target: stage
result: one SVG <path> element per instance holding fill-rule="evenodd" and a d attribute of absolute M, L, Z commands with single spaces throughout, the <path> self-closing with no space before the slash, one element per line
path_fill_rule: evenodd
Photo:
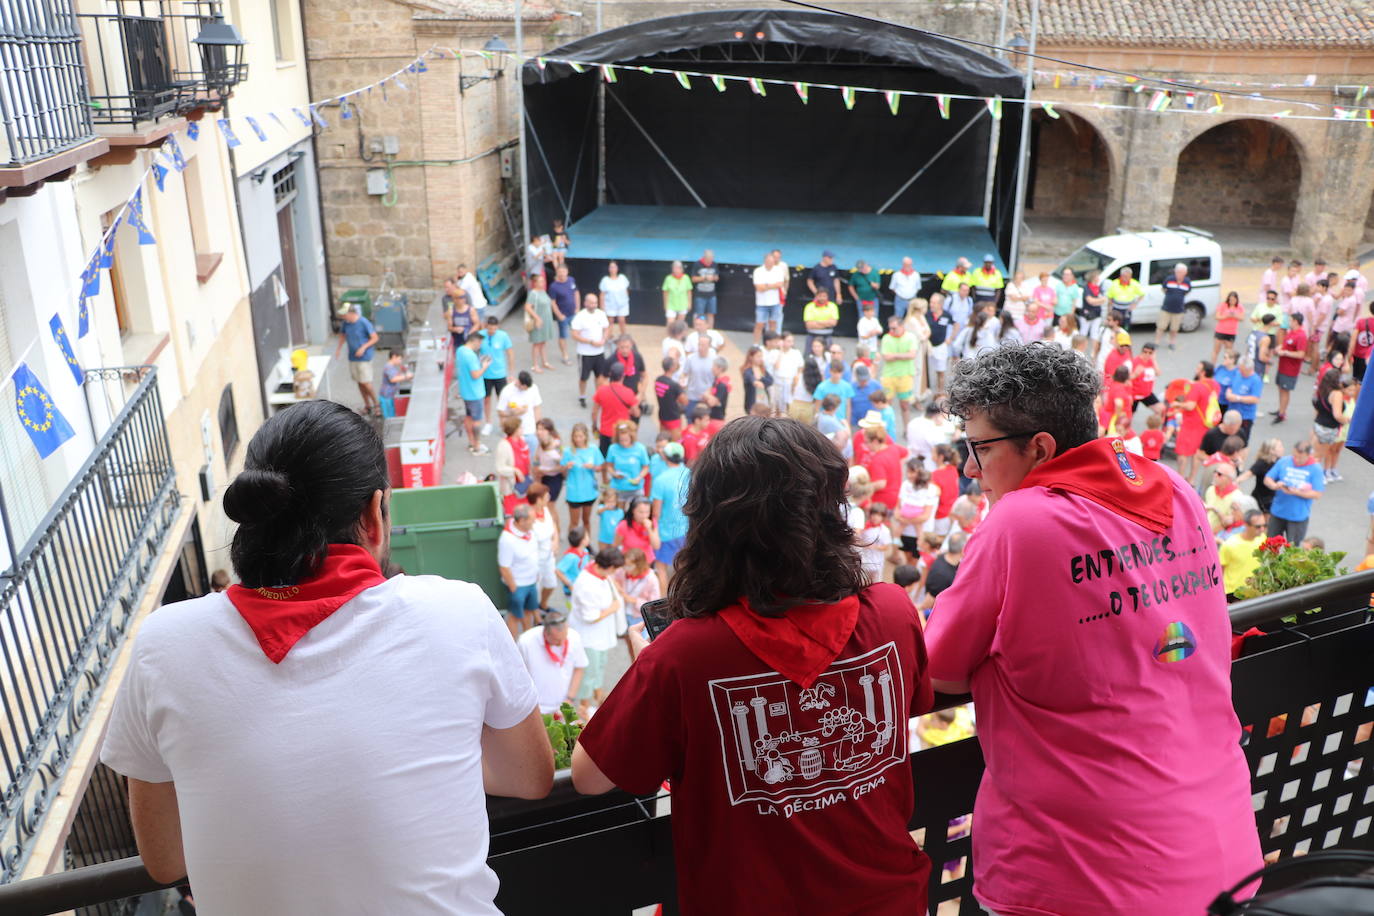
<path fill-rule="evenodd" d="M 653 325 L 662 322 L 661 284 L 673 260 L 682 260 L 688 272 L 705 249 L 712 249 L 720 269 L 718 326 L 734 330 L 752 329 L 754 301 L 752 273 L 767 251 L 778 248 L 793 271 L 784 324 L 795 332 L 804 332 L 800 310 L 810 296 L 805 273 L 820 260 L 822 250 L 831 250 L 840 269 L 847 272 L 859 258 L 871 263 L 884 276 L 881 317 L 892 313 L 892 297 L 887 287 L 890 273 L 900 267 L 902 257 L 911 257 L 927 291 L 939 287 L 936 273 L 951 270 L 959 256 L 978 264 L 986 253 L 994 254 L 998 268 L 1006 271 L 992 237 L 978 217 L 673 206 L 602 205 L 569 226 L 569 266 L 582 292 L 596 290 L 609 260 L 616 260 L 630 282 L 631 321 Z M 846 288 L 839 333 L 854 335 L 858 314 Z"/>

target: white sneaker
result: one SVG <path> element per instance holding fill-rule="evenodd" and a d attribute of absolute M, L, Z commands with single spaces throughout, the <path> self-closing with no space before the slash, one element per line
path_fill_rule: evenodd
<path fill-rule="evenodd" d="M 480 430 L 480 435 L 485 436 L 490 435 L 492 431 L 492 427 L 490 423 L 484 423 Z"/>
<path fill-rule="evenodd" d="M 483 444 L 475 448 L 469 447 L 469 452 L 476 456 L 483 456 L 490 453 L 490 449 Z"/>

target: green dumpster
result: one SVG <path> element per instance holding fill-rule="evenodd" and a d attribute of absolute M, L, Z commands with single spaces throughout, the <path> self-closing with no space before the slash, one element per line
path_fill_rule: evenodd
<path fill-rule="evenodd" d="M 371 319 L 372 315 L 373 302 L 369 291 L 365 289 L 349 289 L 340 298 L 340 310 L 345 306 L 356 307 L 362 316 Z"/>
<path fill-rule="evenodd" d="M 472 484 L 408 489 L 393 489 L 391 497 L 391 560 L 411 575 L 428 574 L 478 584 L 498 608 L 508 607 L 508 593 L 500 578 L 497 559 L 497 544 L 504 522 L 500 499 L 495 483 Z"/>

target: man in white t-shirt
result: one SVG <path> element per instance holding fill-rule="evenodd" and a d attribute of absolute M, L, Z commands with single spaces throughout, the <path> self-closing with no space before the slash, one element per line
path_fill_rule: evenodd
<path fill-rule="evenodd" d="M 787 269 L 778 263 L 774 253 L 770 252 L 764 256 L 763 264 L 753 270 L 753 282 L 756 293 L 754 340 L 760 343 L 764 329 L 777 331 L 781 326 L 783 296 L 787 283 Z"/>
<path fill-rule="evenodd" d="M 566 615 L 560 610 L 550 610 L 545 615 L 543 624 L 525 632 L 517 641 L 517 647 L 534 682 L 541 713 L 548 714 L 556 713 L 563 703 L 573 703 L 588 665 L 588 658 L 583 645 L 583 638 L 578 631 L 569 629 Z"/>
<path fill-rule="evenodd" d="M 919 296 L 921 284 L 921 275 L 914 269 L 912 259 L 904 256 L 899 270 L 895 271 L 890 278 L 890 288 L 894 296 L 894 315 L 899 318 L 905 317 L 910 301 Z"/>
<path fill-rule="evenodd" d="M 389 551 L 389 491 L 382 445 L 363 419 L 337 403 L 313 399 L 269 418 L 246 448 L 246 468 L 222 495 L 226 511 L 236 523 L 232 557 L 239 585 L 157 610 L 141 622 L 103 740 L 102 761 L 127 778 L 134 832 L 144 865 L 156 881 L 189 880 L 205 913 L 404 913 L 414 916 L 496 915 L 497 876 L 487 867 L 488 833 L 485 793 L 542 799 L 552 785 L 553 760 L 531 680 L 492 603 L 476 585 L 430 576 L 382 576 Z"/>
<path fill-rule="evenodd" d="M 917 416 L 910 421 L 906 431 L 908 452 L 913 456 L 921 457 L 926 470 L 933 472 L 936 468 L 933 458 L 934 448 L 940 444 L 952 444 L 955 430 L 944 411 L 939 405 L 932 403 L 925 409 L 924 416 Z"/>
<path fill-rule="evenodd" d="M 587 293 L 582 300 L 582 307 L 572 318 L 570 332 L 575 343 L 579 361 L 579 401 L 581 407 L 586 407 L 585 391 L 588 378 L 594 377 L 604 354 L 610 323 L 609 318 L 599 306 L 599 300 L 597 294 Z"/>
<path fill-rule="evenodd" d="M 479 324 L 484 320 L 484 310 L 489 305 L 479 280 L 475 274 L 469 270 L 466 264 L 458 264 L 455 273 L 455 277 L 461 289 L 467 294 L 468 302 L 477 313 L 477 320 Z"/>
<path fill-rule="evenodd" d="M 591 701 L 602 702 L 605 695 L 604 682 L 606 661 L 610 651 L 617 644 L 617 617 L 624 615 L 624 596 L 614 578 L 615 571 L 624 566 L 624 556 L 618 548 L 608 547 L 598 551 L 592 563 L 582 571 L 574 581 L 571 598 L 571 612 L 576 625 L 581 633 L 588 661 L 581 686 L 576 695 L 581 717 L 585 719 L 591 711 Z"/>
<path fill-rule="evenodd" d="M 511 514 L 511 521 L 499 536 L 497 547 L 499 575 L 510 594 L 506 622 L 513 639 L 536 624 L 535 616 L 540 609 L 538 588 L 540 567 L 539 545 L 533 534 L 535 520 L 530 505 L 521 504 L 516 506 Z"/>
<path fill-rule="evenodd" d="M 710 351 L 713 358 L 724 345 L 725 340 L 721 333 L 708 326 L 705 316 L 695 316 L 694 321 L 694 329 L 687 334 L 684 344 L 687 353 L 698 352 L 698 338 L 703 335 L 707 337 L 710 343 Z"/>
<path fill-rule="evenodd" d="M 539 388 L 533 382 L 531 374 L 523 369 L 517 375 L 515 381 L 508 384 L 498 394 L 496 407 L 500 418 L 517 417 L 521 422 L 521 434 L 529 440 L 535 440 L 537 423 L 541 418 L 543 401 Z M 536 440 L 531 446 L 532 451 L 538 445 Z"/>

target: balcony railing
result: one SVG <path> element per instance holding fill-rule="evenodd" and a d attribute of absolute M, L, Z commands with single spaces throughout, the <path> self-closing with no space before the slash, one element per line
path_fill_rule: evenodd
<path fill-rule="evenodd" d="M 198 44 L 195 40 L 205 27 L 223 17 L 219 0 L 106 0 L 113 12 L 80 15 L 88 48 L 93 114 L 96 123 L 134 125 L 142 121 L 153 121 L 224 102 L 233 86 L 247 78 L 246 64 L 222 45 Z"/>
<path fill-rule="evenodd" d="M 0 884 L 14 879 L 20 872 L 46 811 L 66 772 L 79 737 L 179 511 L 173 464 L 153 367 L 86 371 L 84 385 L 93 423 L 98 416 L 109 419 L 96 447 L 0 580 L 0 764 Z"/>
<path fill-rule="evenodd" d="M 1247 642 L 1243 656 L 1232 665 L 1233 700 L 1246 735 L 1243 741 L 1251 770 L 1256 823 L 1265 857 L 1270 861 L 1329 848 L 1374 849 L 1374 754 L 1374 684 L 1369 663 L 1374 648 L 1373 570 L 1233 605 L 1230 619 L 1236 633 L 1256 626 L 1268 632 Z M 561 771 L 548 798 L 536 802 L 488 798 L 491 839 L 488 863 L 501 878 L 497 907 L 510 916 L 533 916 L 551 911 L 548 871 L 553 862 L 615 861 L 616 879 L 579 890 L 578 906 L 567 911 L 627 916 L 633 909 L 663 903 L 665 914 L 677 913 L 669 798 L 637 798 L 618 791 L 592 799 L 576 794 L 567 771 Z M 932 862 L 929 913 L 981 914 L 971 893 L 974 869 L 970 833 L 949 837 L 950 822 L 971 813 L 985 763 L 977 738 L 919 751 L 910 756 L 917 798 L 910 824 Z M 43 916 L 147 894 L 166 886 L 152 880 L 136 856 L 0 887 L 0 912 L 10 916 Z M 969 701 L 967 697 L 938 697 L 940 707 Z M 962 863 L 962 869 L 945 871 L 944 863 Z M 1299 614 L 1296 626 L 1282 621 Z"/>
<path fill-rule="evenodd" d="M 42 3 L 19 0 L 0 0 L 0 121 L 3 125 L 4 148 L 0 150 L 0 167 L 21 166 L 71 149 L 94 138 L 81 45 L 81 37 L 69 0 L 48 0 Z"/>

